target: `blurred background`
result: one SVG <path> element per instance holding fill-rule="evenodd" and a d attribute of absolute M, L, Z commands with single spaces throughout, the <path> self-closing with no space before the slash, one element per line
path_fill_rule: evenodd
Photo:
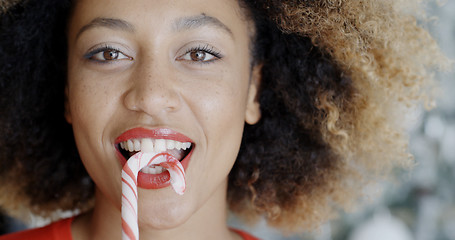
<path fill-rule="evenodd" d="M 438 107 L 430 112 L 422 111 L 416 114 L 419 120 L 410 129 L 411 142 L 410 148 L 415 157 L 417 164 L 412 173 L 406 172 L 396 182 L 384 184 L 384 193 L 380 198 L 372 199 L 370 204 L 364 210 L 353 213 L 343 214 L 340 219 L 326 224 L 318 231 L 312 234 L 283 237 L 276 231 L 267 227 L 265 223 L 261 223 L 252 228 L 247 228 L 233 217 L 230 221 L 231 225 L 238 228 L 244 229 L 263 239 L 278 240 L 295 240 L 299 239 L 310 240 L 421 240 L 455 240 L 455 76 L 455 72 L 437 75 L 442 85 L 442 93 L 437 100 Z M 446 0 L 438 3 L 429 3 L 427 7 L 429 14 L 438 18 L 425 24 L 439 42 L 442 49 L 448 57 L 455 60 L 455 0 Z M 16 231 L 25 227 L 21 223 L 0 214 L 0 235 L 5 232 Z"/>
<path fill-rule="evenodd" d="M 396 182 L 384 184 L 384 194 L 378 199 L 371 199 L 371 203 L 366 208 L 354 213 L 343 214 L 339 220 L 333 221 L 324 225 L 316 233 L 299 236 L 283 237 L 277 232 L 269 228 L 263 223 L 248 231 L 263 239 L 282 240 L 295 240 L 299 239 L 310 240 L 429 240 L 455 240 L 455 72 L 437 75 L 441 85 L 442 93 L 437 100 L 437 107 L 429 112 L 422 111 L 417 113 L 418 119 L 414 126 L 410 126 L 410 150 L 414 154 L 417 165 L 411 173 L 403 172 Z M 440 44 L 443 51 L 450 59 L 455 59 L 455 0 L 438 0 L 427 4 L 428 15 L 436 17 L 425 25 Z M 242 225 L 233 219 L 233 225 L 242 228 Z"/>

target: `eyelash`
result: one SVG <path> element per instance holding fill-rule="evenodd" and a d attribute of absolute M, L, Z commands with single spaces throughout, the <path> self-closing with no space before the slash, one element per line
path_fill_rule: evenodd
<path fill-rule="evenodd" d="M 215 58 L 211 60 L 205 61 L 191 61 L 192 64 L 208 64 L 221 59 L 224 57 L 220 52 L 215 50 L 214 47 L 213 47 L 209 45 L 202 45 L 204 46 L 199 45 L 199 46 L 188 49 L 184 54 L 179 57 L 180 58 L 184 56 L 189 53 L 193 52 L 202 51 L 209 54 L 213 55 Z"/>
<path fill-rule="evenodd" d="M 110 61 L 104 61 L 93 59 L 93 55 L 94 56 L 99 53 L 107 51 L 109 51 L 121 53 L 124 55 L 121 50 L 112 46 L 107 45 L 103 45 L 105 46 L 98 47 L 90 51 L 83 56 L 85 59 L 93 61 L 100 63 L 107 63 Z"/>
<path fill-rule="evenodd" d="M 214 48 L 209 45 L 202 45 L 204 46 L 198 45 L 200 46 L 190 48 L 182 55 L 176 59 L 181 61 L 185 59 L 179 59 L 190 53 L 195 52 L 201 51 L 210 54 L 215 58 L 207 61 L 194 61 L 188 60 L 192 64 L 208 64 L 221 59 L 224 57 L 220 52 L 215 50 Z M 122 54 L 126 56 L 121 50 L 112 46 L 106 45 L 99 47 L 92 50 L 85 54 L 84 54 L 83 58 L 92 61 L 99 63 L 108 63 L 111 61 L 107 60 L 99 60 L 93 59 L 94 56 L 99 53 L 107 51 L 117 52 Z"/>

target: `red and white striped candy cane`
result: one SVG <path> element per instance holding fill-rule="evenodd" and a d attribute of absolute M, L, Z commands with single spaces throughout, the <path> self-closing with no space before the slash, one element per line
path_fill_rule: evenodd
<path fill-rule="evenodd" d="M 137 183 L 137 176 L 139 171 L 143 168 L 150 165 L 158 165 L 168 170 L 171 178 L 170 182 L 174 190 L 180 195 L 184 193 L 186 185 L 185 182 L 185 175 L 183 167 L 178 159 L 167 153 L 159 153 L 161 154 L 139 152 L 129 158 L 122 170 L 122 239 L 127 240 L 139 240 L 138 215 L 138 210 L 137 206 L 138 202 Z"/>

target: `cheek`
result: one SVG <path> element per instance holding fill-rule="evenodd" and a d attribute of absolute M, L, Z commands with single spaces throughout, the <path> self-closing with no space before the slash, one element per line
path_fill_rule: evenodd
<path fill-rule="evenodd" d="M 227 84 L 213 85 L 212 90 L 200 95 L 199 105 L 204 107 L 200 109 L 201 119 L 207 139 L 208 148 L 212 152 L 209 154 L 214 154 L 214 159 L 217 159 L 225 164 L 231 165 L 235 159 L 240 145 L 242 136 L 245 116 L 247 85 L 243 82 L 248 80 L 238 76 L 229 79 L 235 79 L 228 81 L 222 81 Z"/>
<path fill-rule="evenodd" d="M 72 117 L 72 123 L 73 131 L 78 149 L 83 160 L 90 155 L 91 149 L 97 141 L 93 138 L 99 129 L 98 124 L 100 113 L 98 109 L 103 109 L 96 106 L 100 102 L 96 100 L 97 96 L 97 93 L 81 79 L 73 78 L 70 77 L 68 83 L 69 95 L 68 97 L 69 105 Z"/>
<path fill-rule="evenodd" d="M 242 84 L 242 83 L 237 75 L 238 79 L 223 81 L 223 84 L 214 84 L 199 94 L 197 103 L 201 117 L 202 121 L 204 121 L 204 125 L 211 126 L 206 128 L 206 131 L 213 133 L 220 133 L 232 127 L 243 125 L 246 105 L 246 84 Z"/>
<path fill-rule="evenodd" d="M 82 161 L 89 174 L 96 184 L 101 189 L 110 189 L 110 191 L 106 191 L 105 195 L 110 196 L 113 200 L 121 191 L 120 184 L 110 181 L 110 179 L 119 179 L 119 168 L 115 167 L 117 163 L 115 157 L 110 155 L 103 141 L 103 131 L 109 122 L 110 111 L 109 104 L 109 91 L 104 90 L 95 84 L 93 80 L 77 76 L 79 78 L 69 77 L 68 84 L 68 99 L 72 116 L 72 125 L 78 151 Z M 106 164 L 110 164 L 112 167 L 106 168 Z"/>
<path fill-rule="evenodd" d="M 81 84 L 70 88 L 70 95 L 69 102 L 72 115 L 72 119 L 73 131 L 77 142 L 81 142 L 80 138 L 84 138 L 84 140 L 89 140 L 88 136 L 92 133 L 97 130 L 97 120 L 96 116 L 101 114 L 94 109 L 102 109 L 100 108 L 95 108 L 94 104 L 95 105 L 99 103 L 99 102 L 95 100 L 96 96 L 96 93 L 93 93 L 90 88 L 85 85 Z"/>
<path fill-rule="evenodd" d="M 109 94 L 110 90 L 99 84 L 98 84 L 92 79 L 80 76 L 69 79 L 68 85 L 69 87 L 69 106 L 71 111 L 73 124 L 75 128 L 81 128 L 85 129 L 90 128 L 96 129 L 97 125 L 101 124 L 109 114 L 108 113 L 110 107 L 110 103 L 109 99 L 113 98 L 112 94 Z"/>
<path fill-rule="evenodd" d="M 109 122 L 109 116 L 112 114 L 107 100 L 109 96 L 106 91 L 96 85 L 96 82 L 83 76 L 79 76 L 71 75 L 68 80 L 68 102 L 71 113 L 73 132 L 79 153 L 85 165 L 87 166 L 87 162 L 94 162 L 93 159 L 103 159 L 106 147 L 103 141 L 103 131 Z"/>

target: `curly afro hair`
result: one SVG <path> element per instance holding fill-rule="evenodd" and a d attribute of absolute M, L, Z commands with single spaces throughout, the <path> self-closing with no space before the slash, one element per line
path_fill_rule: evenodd
<path fill-rule="evenodd" d="M 433 88 L 433 73 L 437 67 L 446 66 L 447 61 L 429 34 L 417 24 L 416 17 L 406 12 L 408 1 L 380 0 L 359 1 L 355 0 L 257 0 L 253 1 L 243 0 L 239 3 L 245 9 L 246 17 L 255 24 L 255 33 L 252 39 L 252 52 L 253 64 L 262 64 L 262 78 L 259 100 L 263 117 L 256 125 L 246 125 L 238 158 L 229 176 L 228 200 L 231 210 L 247 220 L 265 217 L 270 224 L 283 230 L 299 231 L 313 228 L 335 215 L 338 209 L 348 209 L 362 198 L 363 186 L 386 175 L 396 166 L 407 166 L 413 161 L 407 150 L 407 139 L 404 129 L 404 114 L 430 96 L 426 93 Z M 64 119 L 64 91 L 66 75 L 66 44 L 65 33 L 67 18 L 71 9 L 71 0 L 28 0 L 10 2 L 0 6 L 0 68 L 0 179 L 0 205 L 14 215 L 24 217 L 25 208 L 34 214 L 55 219 L 55 210 L 70 210 L 85 211 L 91 207 L 94 187 L 79 158 L 74 142 L 71 128 Z"/>
<path fill-rule="evenodd" d="M 434 88 L 433 71 L 439 68 L 447 69 L 449 62 L 441 53 L 436 43 L 426 31 L 417 25 L 415 17 L 405 13 L 413 3 L 405 1 L 350 1 L 346 0 L 296 1 L 266 1 L 250 1 L 255 14 L 257 27 L 256 44 L 260 60 L 263 65 L 260 101 L 263 118 L 257 125 L 246 126 L 242 146 L 238 159 L 230 177 L 229 201 L 232 209 L 248 219 L 255 220 L 257 216 L 265 216 L 269 224 L 285 230 L 311 229 L 335 215 L 338 209 L 349 209 L 360 202 L 366 185 L 385 176 L 395 167 L 407 167 L 412 165 L 412 156 L 407 152 L 406 113 L 413 109 L 421 102 L 431 105 L 431 92 Z M 420 12 L 414 4 L 413 9 Z"/>

